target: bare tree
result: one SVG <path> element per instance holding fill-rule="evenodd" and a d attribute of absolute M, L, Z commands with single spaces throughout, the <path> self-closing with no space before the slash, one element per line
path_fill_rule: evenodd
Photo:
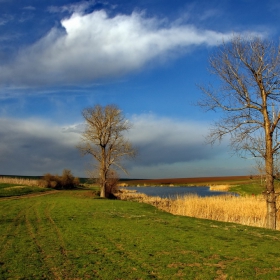
<path fill-rule="evenodd" d="M 127 173 L 126 169 L 122 166 L 122 160 L 126 158 L 135 157 L 135 151 L 129 141 L 124 136 L 124 132 L 128 131 L 131 127 L 128 121 L 124 117 L 120 109 L 114 105 L 108 105 L 104 107 L 97 105 L 93 107 L 85 109 L 82 113 L 86 123 L 86 128 L 82 136 L 82 142 L 78 147 L 81 151 L 83 155 L 89 154 L 93 156 L 97 163 L 96 167 L 99 176 L 98 180 L 100 184 L 101 192 L 100 197 L 106 197 L 106 189 L 108 189 L 112 183 L 112 174 L 117 174 L 112 170 L 112 166 L 118 169 L 120 169 Z"/>
<path fill-rule="evenodd" d="M 238 152 L 252 155 L 256 158 L 260 158 L 264 161 L 265 169 L 265 190 L 264 194 L 267 202 L 267 228 L 276 229 L 276 202 L 277 194 L 275 193 L 274 184 L 275 175 L 274 160 L 280 147 L 277 135 L 279 127 L 280 113 L 279 109 L 280 95 L 280 47 L 273 44 L 273 42 L 269 42 L 257 37 L 250 38 L 234 37 L 230 43 L 222 45 L 218 51 L 210 59 L 210 72 L 218 77 L 220 81 L 220 87 L 215 87 L 211 85 L 207 87 L 200 87 L 205 94 L 204 99 L 198 104 L 209 110 L 219 110 L 223 112 L 221 119 L 215 123 L 209 134 L 209 139 L 211 143 L 221 139 L 226 135 L 230 135 L 232 147 Z"/>

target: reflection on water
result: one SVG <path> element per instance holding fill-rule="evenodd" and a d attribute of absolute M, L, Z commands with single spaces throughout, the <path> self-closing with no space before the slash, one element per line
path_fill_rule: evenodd
<path fill-rule="evenodd" d="M 128 187 L 125 189 L 130 190 L 135 190 L 139 193 L 143 193 L 150 196 L 158 196 L 162 198 L 169 198 L 190 194 L 196 194 L 201 197 L 210 196 L 224 195 L 227 194 L 236 195 L 236 194 L 228 192 L 215 191 L 211 191 L 210 192 L 209 187 L 160 187 L 154 187 L 150 186 L 152 187 Z"/>

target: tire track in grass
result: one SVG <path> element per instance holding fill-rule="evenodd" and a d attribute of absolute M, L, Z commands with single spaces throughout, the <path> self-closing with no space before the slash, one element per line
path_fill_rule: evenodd
<path fill-rule="evenodd" d="M 120 250 L 116 246 L 114 251 L 110 246 L 108 246 L 109 241 L 109 238 L 108 240 L 104 234 L 102 242 L 96 242 L 93 244 L 93 248 L 90 248 L 92 249 L 86 253 L 91 254 L 97 254 L 99 260 L 95 262 L 93 271 L 91 270 L 94 274 L 95 279 L 105 279 L 104 276 L 104 271 L 106 268 L 106 274 L 110 274 L 113 280 L 114 279 L 132 279 L 128 277 L 128 275 L 131 271 L 128 272 L 127 269 L 125 269 L 123 265 L 120 265 L 120 261 L 124 258 L 126 258 L 125 253 L 121 250 Z M 126 274 L 127 276 L 126 278 L 120 277 L 116 277 L 115 273 L 117 269 L 118 275 L 122 275 Z M 91 246 L 90 243 L 89 246 Z"/>
<path fill-rule="evenodd" d="M 42 263 L 52 275 L 50 278 L 52 279 L 59 280 L 63 280 L 62 276 L 59 272 L 59 271 L 52 260 L 51 262 L 51 258 L 47 255 L 40 242 L 40 238 L 36 232 L 38 233 L 39 229 L 41 225 L 39 223 L 38 226 L 39 227 L 36 231 L 36 227 L 31 223 L 29 215 L 30 215 L 30 210 L 29 208 L 27 212 L 26 210 L 25 221 L 26 225 L 28 234 L 32 239 L 41 257 L 41 261 Z M 34 208 L 39 206 L 39 204 L 36 204 L 33 206 Z M 37 223 L 38 219 L 36 219 Z"/>
<path fill-rule="evenodd" d="M 53 210 L 55 206 L 53 203 L 51 207 L 46 207 L 45 211 L 45 215 L 47 219 L 50 223 L 54 230 L 56 235 L 57 235 L 59 241 L 59 245 L 60 251 L 63 256 L 67 258 L 67 251 L 66 249 L 64 240 L 62 236 L 61 232 L 54 221 L 51 216 L 51 210 Z"/>
<path fill-rule="evenodd" d="M 140 265 L 139 261 L 135 261 L 128 256 L 123 248 L 119 248 L 116 243 L 110 238 L 109 234 L 106 234 L 107 228 L 102 226 L 94 226 L 94 238 L 87 236 L 84 240 L 88 245 L 79 255 L 79 250 L 76 250 L 74 255 L 72 257 L 84 260 L 87 259 L 87 262 L 81 262 L 83 265 L 77 273 L 78 277 L 82 275 L 83 279 L 145 279 L 143 278 L 139 277 L 139 272 L 143 277 L 149 274 L 149 271 L 144 272 L 142 267 L 140 271 Z M 137 267 L 137 269 L 133 268 L 132 271 L 126 264 L 130 262 L 133 267 Z"/>
<path fill-rule="evenodd" d="M 13 242 L 13 238 L 8 238 L 11 237 L 15 237 L 19 232 L 21 223 L 24 219 L 25 208 L 24 210 L 19 211 L 15 218 L 12 221 L 3 234 L 4 236 L 0 244 L 0 257 L 5 255 L 5 254 L 7 250 L 11 245 L 14 241 Z"/>
<path fill-rule="evenodd" d="M 20 195 L 14 196 L 4 197 L 0 197 L 0 201 L 14 200 L 18 200 L 22 199 L 38 197 L 47 195 L 54 194 L 60 192 L 57 190 L 51 190 L 49 191 L 36 193 L 32 193 Z"/>
<path fill-rule="evenodd" d="M 60 229 L 58 227 L 53 219 L 51 215 L 51 211 L 54 209 L 55 205 L 56 204 L 52 204 L 51 207 L 46 207 L 44 212 L 45 216 L 49 222 L 54 233 L 56 237 L 55 239 L 57 242 L 58 243 L 57 246 L 59 249 L 60 254 L 62 258 L 62 263 L 63 269 L 62 273 L 63 275 L 63 279 L 69 279 L 69 278 L 71 274 L 71 268 L 73 265 L 68 256 L 68 255 L 64 239 Z"/>
<path fill-rule="evenodd" d="M 106 219 L 107 222 L 99 228 L 95 226 L 96 235 L 102 237 L 100 242 L 95 242 L 92 246 L 96 248 L 97 253 L 101 255 L 111 265 L 113 274 L 117 271 L 120 277 L 115 279 L 143 279 L 140 277 L 149 278 L 159 278 L 163 276 L 153 264 L 152 259 L 155 253 L 147 251 L 143 254 L 138 254 L 135 250 L 141 247 L 141 240 L 139 245 L 137 240 L 132 242 L 129 241 L 130 245 L 127 244 L 127 238 L 122 238 L 123 227 L 122 222 L 124 222 L 125 227 L 127 223 L 127 219 L 131 219 L 131 215 L 125 215 L 113 212 L 111 213 L 107 213 L 101 218 Z M 127 264 L 130 263 L 129 267 L 133 270 L 127 270 Z M 118 218 L 122 218 L 119 221 Z"/>
<path fill-rule="evenodd" d="M 24 222 L 24 212 L 23 210 L 18 212 L 18 214 L 14 218 L 3 234 L 3 238 L 1 238 L 0 251 L 0 278 L 3 279 L 8 279 L 7 275 L 9 274 L 9 270 L 11 269 L 11 255 L 9 251 L 10 251 L 14 244 L 16 236 L 20 233 L 20 228 Z"/>
<path fill-rule="evenodd" d="M 125 259 L 126 261 L 122 263 L 130 263 L 133 270 L 138 271 L 137 276 L 147 277 L 159 279 L 166 279 L 163 273 L 169 273 L 169 277 L 173 273 L 177 273 L 179 274 L 175 277 L 179 277 L 175 279 L 184 279 L 184 275 L 188 271 L 183 271 L 179 268 L 175 269 L 169 265 L 169 261 L 167 262 L 164 261 L 161 263 L 160 255 L 166 253 L 160 245 L 158 251 L 151 248 L 151 250 L 145 250 L 144 254 L 137 253 L 137 248 L 141 249 L 145 245 L 141 244 L 141 239 L 138 243 L 137 238 L 134 241 L 126 239 L 118 238 L 114 238 L 115 232 L 123 230 L 120 224 L 119 227 L 112 229 L 109 227 L 104 230 L 104 239 L 114 247 L 115 247 L 115 251 L 119 254 L 119 258 L 115 258 L 116 254 L 115 255 L 111 254 L 112 262 L 117 266 L 123 262 L 117 262 L 118 259 Z M 155 236 L 153 232 L 146 232 L 146 238 Z M 127 275 L 128 279 L 132 279 L 133 271 L 132 273 Z M 184 263 L 183 268 L 189 266 L 188 262 Z M 196 252 L 188 251 L 191 253 L 195 253 Z M 174 249 L 179 250 L 175 246 Z M 107 256 L 111 252 L 107 252 Z M 183 275 L 178 275 L 181 273 Z"/>
<path fill-rule="evenodd" d="M 106 258 L 106 260 L 112 267 L 112 272 L 117 271 L 120 278 L 115 279 L 142 279 L 140 276 L 142 273 L 142 277 L 152 277 L 156 276 L 153 270 L 154 268 L 147 263 L 144 266 L 141 259 L 137 259 L 138 255 L 139 254 L 135 254 L 135 255 L 128 250 L 123 247 L 125 241 L 123 240 L 118 241 L 111 237 L 112 233 L 114 236 L 114 232 L 113 232 L 108 228 L 102 230 L 103 242 L 97 246 L 98 253 L 102 254 L 103 258 Z M 127 270 L 127 265 L 124 263 L 130 263 L 133 270 Z M 96 277 L 101 276 L 97 273 Z M 124 265 L 121 265 L 123 261 Z M 97 243 L 94 244 L 96 247 Z M 122 278 L 125 276 L 127 278 Z"/>

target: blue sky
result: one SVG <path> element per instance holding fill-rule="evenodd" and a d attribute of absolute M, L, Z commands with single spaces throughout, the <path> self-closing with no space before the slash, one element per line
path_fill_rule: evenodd
<path fill-rule="evenodd" d="M 173 0 L 140 0 L 80 1 L 58 0 L 54 1 L 22 0 L 0 0 L 0 121 L 1 125 L 0 162 L 0 174 L 13 175 L 41 175 L 47 172 L 60 173 L 65 168 L 71 169 L 76 176 L 84 176 L 91 158 L 87 157 L 82 158 L 75 147 L 79 143 L 83 125 L 81 109 L 99 104 L 117 104 L 133 125 L 128 137 L 138 150 L 138 157 L 126 164 L 130 178 L 155 178 L 245 175 L 255 173 L 253 161 L 241 159 L 234 155 L 228 146 L 228 139 L 212 147 L 205 144 L 205 137 L 212 123 L 219 118 L 219 114 L 206 113 L 194 104 L 203 96 L 196 84 L 216 83 L 216 79 L 207 72 L 209 55 L 215 51 L 223 41 L 227 42 L 234 35 L 257 35 L 277 42 L 279 38 L 279 20 L 280 4 L 275 0 L 260 1 L 248 0 L 191 1 Z"/>

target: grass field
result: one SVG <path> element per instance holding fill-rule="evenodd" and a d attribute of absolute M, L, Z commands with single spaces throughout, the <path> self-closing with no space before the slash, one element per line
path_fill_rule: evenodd
<path fill-rule="evenodd" d="M 280 254 L 279 250 L 280 232 L 232 224 L 172 215 L 161 211 L 150 205 L 127 201 L 110 200 L 94 198 L 91 191 L 85 190 L 81 191 L 63 191 L 36 197 L 27 197 L 20 199 L 0 199 L 0 279 L 204 279 L 280 279 Z"/>
<path fill-rule="evenodd" d="M 35 193 L 39 193 L 43 192 L 50 191 L 50 189 L 38 187 L 37 186 L 19 185 L 12 183 L 0 183 L 0 198 L 3 197 L 8 197 L 25 195 Z"/>
<path fill-rule="evenodd" d="M 244 183 L 252 184 L 250 183 L 258 178 L 255 176 L 252 181 L 252 176 L 227 176 L 225 177 L 208 177 L 188 178 L 184 178 L 150 179 L 141 179 L 121 180 L 121 183 L 125 185 L 132 186 L 149 186 L 172 185 L 177 186 L 175 185 L 183 186 L 181 185 L 190 186 L 208 186 L 212 184 L 246 184 Z"/>

